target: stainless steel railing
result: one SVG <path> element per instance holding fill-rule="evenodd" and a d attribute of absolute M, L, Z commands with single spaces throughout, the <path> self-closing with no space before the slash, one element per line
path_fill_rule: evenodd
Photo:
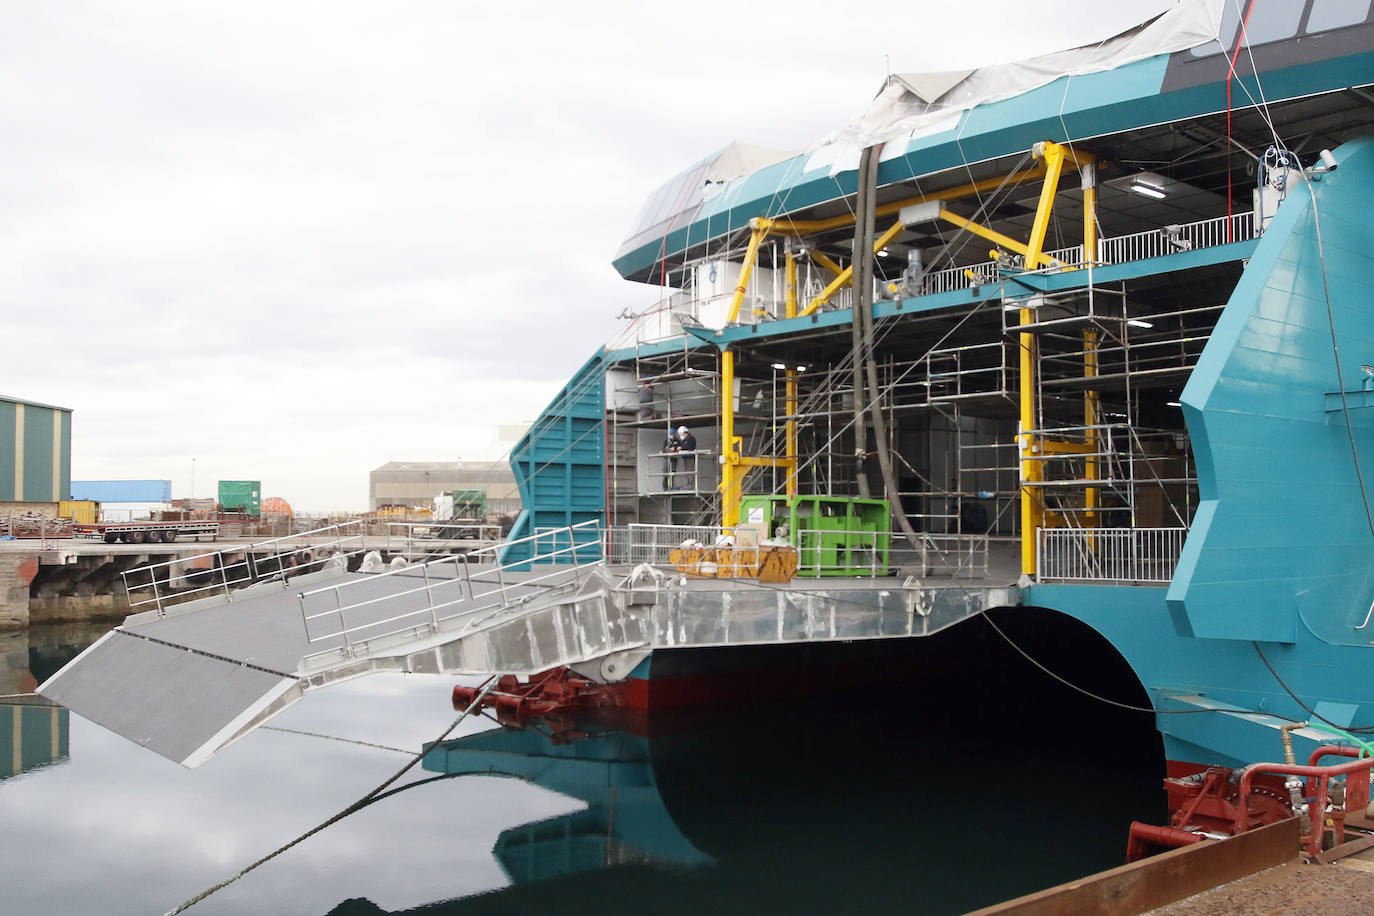
<path fill-rule="evenodd" d="M 188 600 L 217 594 L 229 600 L 233 589 L 267 578 L 284 578 L 320 568 L 332 558 L 342 556 L 344 560 L 365 550 L 362 526 L 358 520 L 235 547 L 137 567 L 121 574 L 131 609 L 135 612 L 154 609 L 163 617 L 168 606 Z"/>
<path fill-rule="evenodd" d="M 1180 224 L 1118 237 L 1102 239 L 1099 248 L 1101 261 L 1109 264 L 1141 260 L 1179 253 L 1184 251 L 1211 247 L 1254 238 L 1252 211 L 1245 212 L 1184 224 Z"/>
<path fill-rule="evenodd" d="M 1124 582 L 1148 584 L 1166 584 L 1171 581 L 1187 534 L 1187 528 L 1058 528 L 1038 530 L 1037 579 L 1043 582 Z"/>
<path fill-rule="evenodd" d="M 530 586 L 554 582 L 558 585 L 579 585 L 584 570 L 604 563 L 600 556 L 601 524 L 593 520 L 460 554 L 447 556 L 302 592 L 298 596 L 303 628 L 309 644 L 340 638 L 343 644 L 305 657 L 307 664 L 320 657 L 357 657 L 378 645 L 398 638 L 411 639 L 477 622 L 488 612 L 530 598 Z M 548 550 L 532 557 L 503 564 L 496 561 L 497 551 L 525 543 Z M 534 573 L 531 565 L 553 562 L 548 572 Z M 391 580 L 394 588 L 378 590 L 376 583 Z"/>

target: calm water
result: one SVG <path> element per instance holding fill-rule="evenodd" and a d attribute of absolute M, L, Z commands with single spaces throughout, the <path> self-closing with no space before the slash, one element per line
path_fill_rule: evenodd
<path fill-rule="evenodd" d="M 188 911 L 194 914 L 558 913 L 845 912 L 958 913 L 1119 863 L 1130 818 L 1159 819 L 1158 760 L 1140 761 L 1158 737 L 1137 721 L 1128 729 L 1067 696 L 1012 689 L 985 674 L 978 680 L 831 693 L 824 702 L 748 707 L 706 715 L 658 717 L 632 733 L 597 730 L 582 740 L 556 743 L 536 730 L 504 730 L 483 719 L 468 722 L 405 778 L 413 785 L 328 828 Z M 20 772 L 0 780 L 0 911 L 8 913 L 163 913 L 327 818 L 383 781 L 452 722 L 451 677 L 373 676 L 315 692 L 196 771 L 187 771 L 71 714 L 4 707 L 0 757 L 15 757 L 12 735 L 21 737 Z M 97 634 L 77 629 L 0 636 L 0 694 L 42 679 Z"/>

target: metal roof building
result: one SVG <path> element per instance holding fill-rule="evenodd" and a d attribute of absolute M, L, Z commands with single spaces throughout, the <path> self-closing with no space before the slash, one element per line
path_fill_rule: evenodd
<path fill-rule="evenodd" d="M 71 478 L 71 409 L 22 400 L 0 395 L 0 501 L 27 502 L 54 502 L 69 498 Z"/>
<path fill-rule="evenodd" d="M 385 505 L 428 506 L 434 497 L 447 490 L 478 489 L 486 492 L 489 511 L 502 514 L 520 511 L 520 500 L 511 466 L 503 461 L 445 462 L 391 461 L 369 473 L 369 509 L 374 511 Z"/>

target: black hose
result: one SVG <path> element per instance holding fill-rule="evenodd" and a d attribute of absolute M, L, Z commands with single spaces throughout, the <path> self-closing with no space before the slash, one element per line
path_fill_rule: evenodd
<path fill-rule="evenodd" d="M 860 160 L 856 201 L 851 284 L 851 326 L 853 407 L 855 446 L 853 457 L 859 497 L 866 499 L 872 497 L 866 467 L 867 460 L 866 423 L 864 416 L 865 392 L 865 375 L 861 355 L 864 345 L 864 324 L 862 316 L 869 306 L 863 304 L 870 300 L 864 291 L 871 291 L 871 276 L 873 209 L 871 205 L 876 177 L 869 148 L 865 150 Z"/>
<path fill-rule="evenodd" d="M 873 394 L 868 404 L 874 430 L 874 444 L 886 494 L 898 524 L 914 551 L 921 552 L 920 539 L 910 524 L 902 503 L 887 439 L 885 423 L 882 413 L 881 396 L 882 388 L 879 383 L 874 352 L 874 327 L 872 311 L 872 254 L 876 195 L 877 161 L 883 145 L 879 144 L 863 150 L 860 166 L 860 181 L 868 183 L 861 190 L 866 204 L 864 261 L 866 265 L 866 278 L 862 288 L 856 288 L 854 322 L 862 339 L 863 365 L 866 373 L 868 389 Z M 856 369 L 860 361 L 856 358 Z"/>

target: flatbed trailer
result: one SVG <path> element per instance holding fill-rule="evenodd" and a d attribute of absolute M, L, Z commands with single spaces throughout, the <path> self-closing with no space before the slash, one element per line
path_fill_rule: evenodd
<path fill-rule="evenodd" d="M 110 544 L 122 541 L 126 543 L 170 543 L 182 537 L 194 537 L 197 542 L 205 535 L 212 541 L 217 539 L 220 529 L 219 522 L 189 521 L 133 521 L 119 523 L 73 524 L 72 537 L 98 539 Z"/>

